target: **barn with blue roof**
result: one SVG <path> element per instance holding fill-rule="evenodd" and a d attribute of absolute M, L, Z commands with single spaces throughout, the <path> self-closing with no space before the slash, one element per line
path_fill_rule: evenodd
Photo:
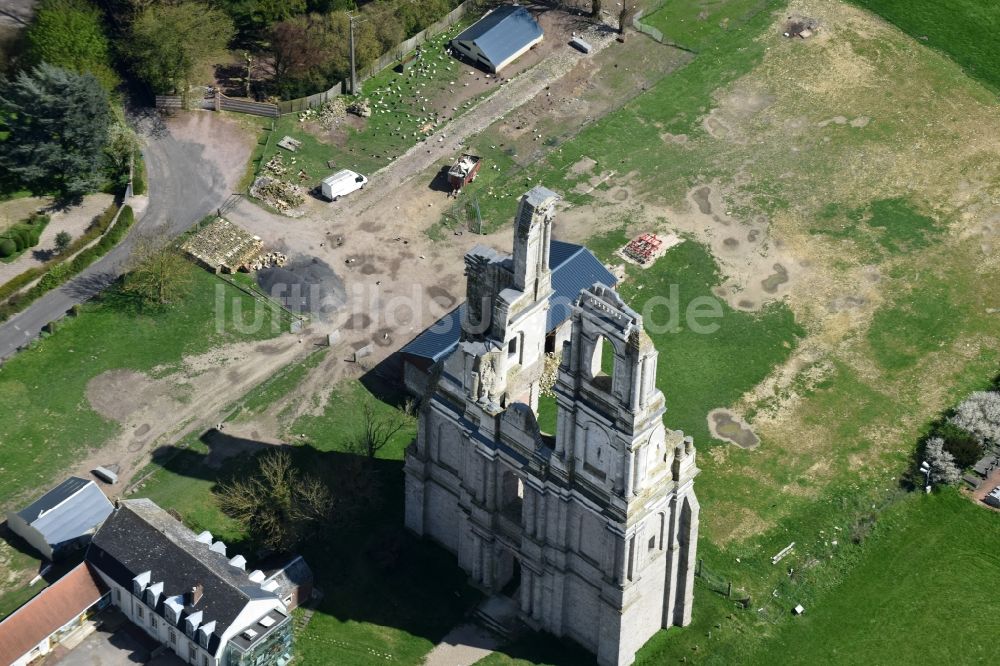
<path fill-rule="evenodd" d="M 503 5 L 493 10 L 452 40 L 452 48 L 472 62 L 492 72 L 497 72 L 534 46 L 543 40 L 543 32 L 538 23 L 525 8 L 517 5 Z"/>
<path fill-rule="evenodd" d="M 92 480 L 72 476 L 21 510 L 8 513 L 7 522 L 10 530 L 23 538 L 46 558 L 52 560 L 58 559 L 68 553 L 86 546 L 95 532 L 113 510 L 112 504 Z"/>

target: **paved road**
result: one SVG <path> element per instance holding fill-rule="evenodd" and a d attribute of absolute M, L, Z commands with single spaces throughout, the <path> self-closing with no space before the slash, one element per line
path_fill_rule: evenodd
<path fill-rule="evenodd" d="M 69 283 L 43 296 L 26 310 L 0 325 L 0 360 L 8 358 L 20 347 L 34 339 L 46 324 L 60 317 L 75 304 L 82 303 L 97 294 L 121 274 L 138 237 L 150 233 L 164 231 L 172 236 L 178 235 L 222 204 L 231 193 L 220 170 L 204 156 L 205 147 L 199 144 L 180 140 L 172 136 L 157 114 L 150 112 L 134 119 L 145 139 L 144 154 L 149 185 L 148 204 L 145 213 L 128 236 L 115 248 Z"/>

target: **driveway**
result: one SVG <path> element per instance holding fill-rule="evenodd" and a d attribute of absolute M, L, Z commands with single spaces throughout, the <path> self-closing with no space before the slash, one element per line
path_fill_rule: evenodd
<path fill-rule="evenodd" d="M 22 346 L 36 338 L 43 326 L 63 315 L 74 305 L 84 302 L 104 289 L 123 272 L 138 237 L 144 234 L 163 234 L 174 238 L 220 206 L 232 193 L 243 172 L 254 140 L 231 119 L 214 112 L 185 113 L 175 120 L 164 122 L 158 114 L 150 110 L 133 119 L 145 141 L 143 153 L 147 165 L 148 203 L 144 214 L 129 235 L 114 249 L 67 284 L 46 294 L 27 309 L 0 326 L 0 360 L 10 357 Z"/>
<path fill-rule="evenodd" d="M 121 666 L 134 666 L 138 664 L 146 664 L 158 666 L 177 666 L 186 663 L 168 651 L 151 661 L 150 653 L 157 645 L 139 629 L 126 623 L 112 633 L 104 630 L 97 630 L 73 649 L 61 656 L 50 657 L 43 662 L 45 666 Z"/>

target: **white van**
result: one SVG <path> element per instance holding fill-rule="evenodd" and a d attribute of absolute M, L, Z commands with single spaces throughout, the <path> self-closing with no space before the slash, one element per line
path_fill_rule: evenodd
<path fill-rule="evenodd" d="M 366 177 L 350 170 L 344 169 L 322 180 L 321 185 L 321 192 L 324 197 L 332 201 L 337 201 L 339 198 L 359 189 L 362 189 L 368 181 Z"/>

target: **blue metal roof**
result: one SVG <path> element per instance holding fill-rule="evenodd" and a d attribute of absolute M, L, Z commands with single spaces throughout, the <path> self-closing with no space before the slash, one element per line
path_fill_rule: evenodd
<path fill-rule="evenodd" d="M 51 491 L 18 514 L 43 536 L 48 544 L 55 545 L 74 539 L 90 532 L 102 524 L 113 509 L 112 504 L 94 482 L 76 477 L 71 478 Z"/>
<path fill-rule="evenodd" d="M 523 7 L 512 5 L 504 5 L 489 13 L 455 38 L 456 41 L 473 42 L 490 62 L 495 67 L 543 35 L 542 29 L 528 11 Z"/>
<path fill-rule="evenodd" d="M 72 476 L 47 492 L 27 507 L 17 513 L 28 524 L 33 523 L 43 513 L 52 509 L 81 490 L 85 486 L 93 481 L 78 477 Z"/>
<path fill-rule="evenodd" d="M 553 240 L 550 247 L 549 264 L 552 275 L 553 293 L 549 300 L 550 306 L 547 317 L 547 332 L 552 332 L 570 316 L 572 305 L 582 290 L 598 282 L 613 287 L 618 281 L 585 246 Z M 436 363 L 451 353 L 457 345 L 461 332 L 461 318 L 465 305 L 463 303 L 420 334 L 401 349 L 402 353 L 415 357 L 424 358 Z"/>

